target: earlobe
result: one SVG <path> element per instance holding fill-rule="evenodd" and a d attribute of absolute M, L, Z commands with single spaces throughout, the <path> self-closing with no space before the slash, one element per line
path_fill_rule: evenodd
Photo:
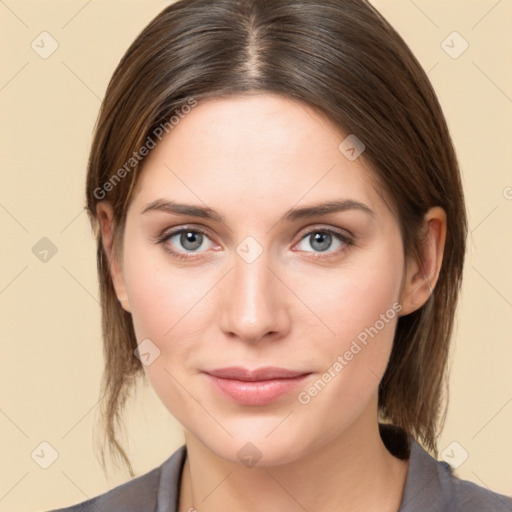
<path fill-rule="evenodd" d="M 442 263 L 446 237 L 447 221 L 445 211 L 440 207 L 432 207 L 425 215 L 421 240 L 415 256 L 408 259 L 401 299 L 402 308 L 401 316 L 409 314 L 423 306 L 432 293 L 438 279 Z"/>
<path fill-rule="evenodd" d="M 127 312 L 131 312 L 129 304 L 121 262 L 118 260 L 118 256 L 113 252 L 113 212 L 111 204 L 105 201 L 100 201 L 97 205 L 96 210 L 103 250 L 108 263 L 111 277 L 117 297 L 122 306 Z"/>

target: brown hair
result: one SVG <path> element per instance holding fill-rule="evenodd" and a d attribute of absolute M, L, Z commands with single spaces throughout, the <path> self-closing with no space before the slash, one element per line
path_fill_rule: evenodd
<path fill-rule="evenodd" d="M 444 116 L 428 78 L 402 38 L 366 0 L 181 0 L 164 9 L 138 36 L 117 66 L 103 100 L 91 149 L 87 177 L 87 211 L 97 237 L 97 261 L 100 285 L 105 363 L 102 385 L 102 415 L 105 438 L 112 455 L 122 458 L 133 476 L 131 464 L 118 439 L 118 429 L 122 427 L 122 412 L 136 377 L 144 375 L 142 364 L 134 354 L 137 343 L 130 314 L 125 311 L 117 300 L 100 236 L 95 205 L 104 198 L 112 204 L 114 213 L 114 254 L 120 254 L 127 209 L 132 190 L 143 161 L 139 151 L 160 127 L 172 128 L 169 118 L 186 104 L 200 99 L 263 92 L 283 94 L 313 106 L 346 132 L 355 134 L 366 146 L 363 157 L 390 198 L 400 224 L 404 247 L 407 254 L 415 254 L 421 242 L 419 230 L 425 213 L 432 206 L 441 206 L 447 213 L 448 224 L 444 258 L 437 285 L 423 308 L 399 319 L 391 357 L 379 390 L 380 418 L 404 429 L 435 454 L 447 357 L 464 262 L 467 222 L 458 164 Z M 105 470 L 104 448 L 101 449 L 102 466 Z"/>

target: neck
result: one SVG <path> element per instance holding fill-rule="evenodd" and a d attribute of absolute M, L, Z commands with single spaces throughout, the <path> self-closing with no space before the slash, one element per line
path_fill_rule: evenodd
<path fill-rule="evenodd" d="M 187 459 L 183 472 L 180 493 L 180 512 L 195 510 L 206 512 L 222 510 L 243 510 L 249 512 L 270 512 L 286 510 L 291 512 L 308 510 L 365 512 L 380 511 L 397 511 L 400 505 L 409 463 L 393 456 L 386 448 L 379 433 L 378 422 L 362 424 L 357 422 L 341 435 L 297 460 L 283 465 L 250 468 L 227 461 L 212 452 L 190 433 L 186 431 Z"/>

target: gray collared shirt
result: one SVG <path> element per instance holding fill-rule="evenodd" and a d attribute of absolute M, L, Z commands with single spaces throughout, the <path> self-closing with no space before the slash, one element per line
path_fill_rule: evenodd
<path fill-rule="evenodd" d="M 512 512 L 512 498 L 493 492 L 468 481 L 461 480 L 455 476 L 447 463 L 435 460 L 411 436 L 405 444 L 398 438 L 400 434 L 398 428 L 381 425 L 381 434 L 388 449 L 400 458 L 410 458 L 409 467 L 402 501 L 398 512 Z M 180 483 L 183 466 L 186 459 L 186 447 L 182 446 L 158 467 L 103 494 L 68 508 L 59 509 L 50 512 L 176 512 L 178 508 Z"/>

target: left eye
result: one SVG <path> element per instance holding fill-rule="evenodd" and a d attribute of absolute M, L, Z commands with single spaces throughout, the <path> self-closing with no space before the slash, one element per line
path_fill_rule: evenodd
<path fill-rule="evenodd" d="M 350 241 L 347 237 L 335 232 L 323 230 L 319 230 L 313 231 L 305 235 L 299 243 L 299 245 L 307 241 L 309 246 L 314 250 L 312 251 L 302 248 L 298 249 L 307 252 L 325 252 L 333 246 L 333 242 L 336 247 L 331 252 L 337 252 L 345 246 L 350 245 Z"/>

